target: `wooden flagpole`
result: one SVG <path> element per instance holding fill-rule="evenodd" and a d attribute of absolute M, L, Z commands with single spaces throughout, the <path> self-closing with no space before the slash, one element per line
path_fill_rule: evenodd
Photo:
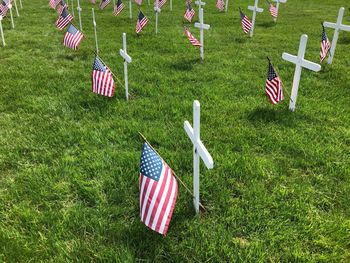
<path fill-rule="evenodd" d="M 3 46 L 7 45 L 6 44 L 5 42 L 4 35 L 2 25 L 2 20 L 3 18 L 0 14 L 0 30 L 2 41 Z"/>

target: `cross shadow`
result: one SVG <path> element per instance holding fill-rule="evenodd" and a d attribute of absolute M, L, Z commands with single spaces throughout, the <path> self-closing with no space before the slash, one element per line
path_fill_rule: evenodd
<path fill-rule="evenodd" d="M 273 21 L 269 21 L 271 22 L 261 22 L 256 25 L 266 28 L 268 28 L 276 26 L 276 23 Z"/>
<path fill-rule="evenodd" d="M 169 67 L 172 69 L 180 71 L 187 71 L 192 70 L 194 65 L 201 62 L 200 58 L 195 58 L 197 59 L 185 60 L 187 59 L 182 59 L 178 60 L 175 62 L 170 64 Z"/>
<path fill-rule="evenodd" d="M 282 125 L 287 126 L 293 126 L 294 120 L 294 118 L 292 118 L 292 112 L 289 111 L 285 105 L 283 108 L 271 108 L 259 107 L 250 112 L 247 117 L 250 122 L 255 123 L 262 123 L 260 122 L 269 123 L 277 122 Z"/>
<path fill-rule="evenodd" d="M 350 37 L 346 36 L 347 37 L 341 37 L 338 41 L 339 44 L 350 44 Z"/>

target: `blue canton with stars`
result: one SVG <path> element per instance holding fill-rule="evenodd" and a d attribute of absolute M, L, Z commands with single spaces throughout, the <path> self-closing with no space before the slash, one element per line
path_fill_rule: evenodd
<path fill-rule="evenodd" d="M 141 157 L 140 169 L 140 173 L 143 175 L 148 177 L 156 181 L 159 181 L 162 172 L 163 164 L 162 160 L 151 148 L 146 142 L 144 146 Z"/>
<path fill-rule="evenodd" d="M 96 56 L 93 66 L 93 70 L 95 70 L 105 72 L 106 70 L 106 69 L 104 65 L 101 60 L 97 57 Z"/>

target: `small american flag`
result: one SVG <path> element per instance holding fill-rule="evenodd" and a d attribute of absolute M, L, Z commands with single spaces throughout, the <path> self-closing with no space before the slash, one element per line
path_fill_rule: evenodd
<path fill-rule="evenodd" d="M 95 59 L 93 66 L 92 73 L 92 92 L 105 96 L 109 97 L 113 97 L 114 95 L 115 86 L 111 71 L 109 69 L 106 65 L 104 65 L 102 61 L 96 56 Z"/>
<path fill-rule="evenodd" d="M 322 38 L 320 52 L 320 62 L 322 63 L 327 56 L 328 53 L 330 48 L 330 42 L 327 36 L 324 26 L 322 24 Z"/>
<path fill-rule="evenodd" d="M 91 5 L 92 4 L 96 4 L 96 0 L 90 0 Z"/>
<path fill-rule="evenodd" d="M 61 30 L 63 30 L 73 19 L 73 18 L 69 13 L 67 10 L 67 8 L 64 8 L 57 21 L 56 22 L 56 27 Z"/>
<path fill-rule="evenodd" d="M 140 164 L 139 188 L 140 192 L 140 213 L 141 221 L 149 228 L 165 236 L 166 235 L 176 202 L 178 189 L 177 181 L 173 174 L 173 172 L 164 160 L 152 149 L 148 143 L 144 143 Z"/>
<path fill-rule="evenodd" d="M 9 7 L 10 1 L 8 0 L 3 0 L 0 6 L 0 13 L 3 17 L 6 16 L 8 9 L 9 11 Z"/>
<path fill-rule="evenodd" d="M 278 14 L 277 8 L 271 3 L 267 0 L 267 2 L 269 6 L 269 10 L 272 17 L 277 18 Z"/>
<path fill-rule="evenodd" d="M 195 11 L 192 7 L 191 2 L 190 4 L 188 1 L 186 10 L 184 14 L 184 18 L 190 22 L 192 21 L 194 14 L 195 16 Z"/>
<path fill-rule="evenodd" d="M 201 43 L 189 32 L 188 28 L 185 27 L 184 32 L 185 30 L 185 34 L 193 46 L 197 47 L 201 47 Z"/>
<path fill-rule="evenodd" d="M 142 0 L 135 0 L 136 4 L 140 6 L 141 6 L 142 2 Z"/>
<path fill-rule="evenodd" d="M 102 0 L 100 3 L 99 7 L 101 10 L 105 8 L 110 2 L 110 0 Z"/>
<path fill-rule="evenodd" d="M 268 72 L 266 82 L 266 90 L 265 90 L 268 97 L 272 104 L 274 105 L 276 104 L 284 99 L 283 92 L 283 84 L 279 77 L 276 73 L 270 61 L 268 67 Z"/>
<path fill-rule="evenodd" d="M 155 0 L 154 5 L 154 7 L 157 7 L 157 2 L 158 4 L 158 8 L 162 8 L 162 7 L 166 2 L 166 0 L 157 0 L 159 1 Z"/>
<path fill-rule="evenodd" d="M 123 5 L 122 0 L 118 0 L 116 6 L 114 8 L 114 13 L 113 11 L 114 16 L 118 16 L 118 15 L 124 8 L 124 3 Z"/>
<path fill-rule="evenodd" d="M 252 24 L 250 20 L 248 18 L 241 10 L 240 8 L 240 14 L 242 27 L 244 31 L 244 33 L 248 33 L 250 30 L 252 26 Z"/>
<path fill-rule="evenodd" d="M 61 0 L 50 0 L 49 5 L 50 3 L 51 8 L 55 9 L 56 7 L 60 1 Z"/>
<path fill-rule="evenodd" d="M 56 10 L 58 14 L 61 14 L 64 9 L 68 9 L 68 5 L 63 1 L 65 0 L 61 0 L 59 3 L 59 5 L 57 9 Z M 57 8 L 57 5 L 56 6 Z"/>
<path fill-rule="evenodd" d="M 216 4 L 216 8 L 217 7 L 219 11 L 224 11 L 225 5 L 224 0 L 217 0 Z"/>
<path fill-rule="evenodd" d="M 148 24 L 149 20 L 148 19 L 142 12 L 143 11 L 140 11 L 136 25 L 136 33 L 140 33 L 144 27 Z"/>
<path fill-rule="evenodd" d="M 64 46 L 76 50 L 84 36 L 74 25 L 70 24 L 66 33 L 64 37 L 63 42 Z"/>

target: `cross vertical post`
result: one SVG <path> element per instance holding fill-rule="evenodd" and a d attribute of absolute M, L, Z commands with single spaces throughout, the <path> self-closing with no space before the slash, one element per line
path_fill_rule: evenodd
<path fill-rule="evenodd" d="M 4 35 L 2 26 L 2 22 L 3 18 L 0 14 L 0 30 L 2 41 L 3 46 L 7 45 L 6 44 L 5 42 Z"/>
<path fill-rule="evenodd" d="M 158 16 L 161 11 L 161 9 L 159 7 L 159 0 L 156 0 L 156 5 L 154 6 L 154 10 L 156 14 L 156 21 L 155 25 L 156 23 L 156 27 L 155 31 L 157 35 L 158 33 Z"/>
<path fill-rule="evenodd" d="M 98 47 L 97 32 L 96 28 L 96 24 L 95 17 L 94 8 L 92 8 L 93 20 L 94 31 L 95 37 L 96 52 L 97 56 L 99 51 Z"/>
<path fill-rule="evenodd" d="M 129 0 L 129 16 L 131 20 L 132 18 L 132 0 Z"/>
<path fill-rule="evenodd" d="M 195 5 L 197 5 L 199 9 L 198 13 L 199 11 L 200 13 L 200 10 L 202 7 L 203 6 L 207 3 L 200 1 L 202 0 L 197 0 L 196 2 L 195 0 Z"/>
<path fill-rule="evenodd" d="M 23 9 L 22 0 L 19 0 L 20 4 L 20 8 Z"/>
<path fill-rule="evenodd" d="M 225 7 L 225 12 L 229 11 L 228 10 L 228 6 L 229 0 L 226 0 Z"/>
<path fill-rule="evenodd" d="M 172 5 L 172 0 L 170 0 L 170 10 L 171 12 L 173 8 Z"/>
<path fill-rule="evenodd" d="M 329 63 L 327 64 L 332 64 L 332 63 L 334 56 L 339 35 L 339 31 L 341 30 L 345 31 L 350 32 L 350 26 L 344 25 L 342 23 L 344 12 L 344 7 L 342 7 L 339 9 L 337 21 L 336 23 L 325 22 L 323 23 L 324 27 L 330 28 L 334 29 L 334 33 L 333 38 L 331 45 L 330 54 L 327 62 Z"/>
<path fill-rule="evenodd" d="M 124 59 L 124 70 L 125 88 L 125 93 L 126 99 L 127 101 L 129 96 L 128 89 L 128 71 L 127 66 L 128 68 L 128 63 L 130 63 L 132 62 L 132 58 L 127 54 L 126 35 L 126 33 L 123 33 L 123 49 L 120 49 L 119 51 L 120 57 L 121 55 Z"/>
<path fill-rule="evenodd" d="M 200 29 L 200 41 L 201 45 L 200 50 L 200 54 L 202 61 L 204 58 L 204 29 L 207 30 L 210 28 L 210 25 L 206 24 L 204 24 L 203 12 L 203 8 L 200 8 L 199 15 L 199 24 L 197 21 L 194 26 Z"/>
<path fill-rule="evenodd" d="M 285 3 L 288 1 L 286 0 L 274 0 L 272 1 L 276 2 L 276 8 L 277 14 L 278 14 L 280 3 Z M 272 19 L 274 20 L 275 23 L 277 20 L 277 18 Z"/>
<path fill-rule="evenodd" d="M 12 10 L 12 4 L 10 4 L 8 5 L 10 10 L 11 23 L 11 27 L 13 30 L 15 26 L 14 25 L 13 15 Z"/>
<path fill-rule="evenodd" d="M 74 8 L 73 4 L 74 6 L 74 0 L 71 0 L 72 8 L 72 13 L 73 17 L 75 17 Z"/>
<path fill-rule="evenodd" d="M 20 16 L 18 11 L 17 2 L 18 1 L 14 0 L 15 7 L 16 11 L 16 17 L 19 17 Z"/>
<path fill-rule="evenodd" d="M 204 162 L 208 169 L 212 169 L 214 164 L 211 156 L 205 147 L 200 139 L 200 103 L 196 99 L 193 103 L 193 129 L 188 121 L 184 121 L 184 128 L 188 136 L 193 144 L 193 186 L 194 192 L 193 190 L 194 197 L 193 201 L 195 210 L 198 215 L 199 211 L 199 207 L 200 197 L 199 193 L 200 187 L 200 180 L 199 176 L 200 172 L 200 157 Z"/>
<path fill-rule="evenodd" d="M 257 13 L 262 13 L 263 11 L 263 9 L 258 7 L 258 1 L 260 0 L 255 0 L 255 2 L 254 6 L 248 6 L 248 9 L 252 11 L 253 11 L 252 24 L 252 26 L 250 30 L 250 37 L 253 37 L 254 30 L 256 17 L 256 13 L 259 12 Z"/>
<path fill-rule="evenodd" d="M 295 108 L 297 97 L 301 73 L 303 67 L 311 70 L 317 72 L 321 70 L 321 66 L 319 64 L 315 63 L 309 61 L 304 59 L 306 48 L 308 38 L 309 37 L 305 34 L 301 36 L 298 54 L 297 56 L 294 56 L 287 53 L 282 53 L 282 58 L 287 61 L 294 63 L 296 65 L 295 70 L 292 91 L 290 101 L 289 108 L 291 111 L 295 111 Z"/>
<path fill-rule="evenodd" d="M 80 4 L 80 0 L 77 0 L 77 3 L 78 7 L 77 7 L 79 22 L 80 30 L 82 33 L 82 27 L 81 14 L 82 8 L 81 10 Z"/>

